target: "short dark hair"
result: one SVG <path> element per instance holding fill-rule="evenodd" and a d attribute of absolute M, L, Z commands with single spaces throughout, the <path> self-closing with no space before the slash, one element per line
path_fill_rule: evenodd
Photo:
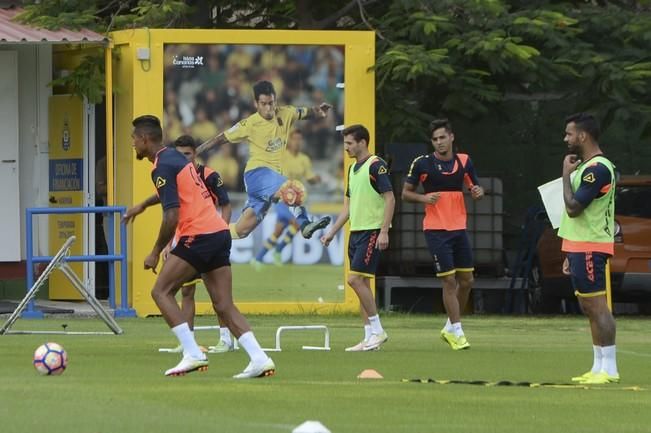
<path fill-rule="evenodd" d="M 197 148 L 197 144 L 196 140 L 192 137 L 188 135 L 181 135 L 173 142 L 172 147 L 192 147 L 190 148 L 195 149 Z"/>
<path fill-rule="evenodd" d="M 360 124 L 354 124 L 342 130 L 342 136 L 352 135 L 354 139 L 358 142 L 362 140 L 366 140 L 367 146 L 370 142 L 370 136 L 369 132 L 366 127 Z"/>
<path fill-rule="evenodd" d="M 566 117 L 565 124 L 574 123 L 576 126 L 576 128 L 587 133 L 596 141 L 598 141 L 600 134 L 600 127 L 598 122 L 592 114 L 583 112 L 579 112 Z"/>
<path fill-rule="evenodd" d="M 160 121 L 156 116 L 150 115 L 143 115 L 136 118 L 131 122 L 137 132 L 149 136 L 153 140 L 158 142 L 162 142 L 162 129 Z"/>
<path fill-rule="evenodd" d="M 276 96 L 275 90 L 272 83 L 266 80 L 262 80 L 254 84 L 253 88 L 255 101 L 258 101 L 260 95 L 271 95 Z"/>
<path fill-rule="evenodd" d="M 438 118 L 440 119 L 435 119 L 430 122 L 430 137 L 433 135 L 434 131 L 439 130 L 437 129 L 444 128 L 448 133 L 452 133 L 452 125 L 450 121 L 446 118 Z"/>

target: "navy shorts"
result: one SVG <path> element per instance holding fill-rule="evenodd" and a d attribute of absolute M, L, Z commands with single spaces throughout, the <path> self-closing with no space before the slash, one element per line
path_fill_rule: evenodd
<path fill-rule="evenodd" d="M 466 230 L 456 230 L 452 231 L 442 230 L 425 230 L 424 233 L 426 242 L 429 250 L 434 260 L 436 276 L 440 277 L 453 274 L 458 271 L 463 272 L 472 272 L 474 268 L 472 249 L 467 235 Z"/>
<path fill-rule="evenodd" d="M 598 252 L 582 252 L 580 253 L 567 253 L 567 257 L 569 262 L 572 285 L 577 296 L 596 296 L 605 294 L 606 290 L 605 272 L 606 262 L 610 255 Z"/>
<path fill-rule="evenodd" d="M 380 256 L 380 250 L 376 248 L 377 239 L 380 232 L 379 228 L 374 230 L 368 230 L 354 231 L 350 232 L 349 244 L 348 249 L 348 254 L 350 262 L 350 272 L 360 274 L 369 277 L 375 276 Z"/>
<path fill-rule="evenodd" d="M 231 235 L 229 230 L 224 230 L 214 233 L 197 235 L 193 236 L 184 236 L 180 238 L 176 246 L 171 253 L 186 261 L 196 269 L 198 273 L 203 274 L 224 266 L 230 266 Z"/>

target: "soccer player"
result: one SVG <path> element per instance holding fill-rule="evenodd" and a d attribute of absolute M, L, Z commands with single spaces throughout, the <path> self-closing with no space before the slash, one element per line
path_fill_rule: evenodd
<path fill-rule="evenodd" d="M 563 271 L 571 275 L 571 280 L 580 304 L 589 320 L 593 345 L 593 365 L 590 371 L 571 380 L 586 384 L 616 383 L 620 381 L 616 360 L 616 323 L 607 305 L 605 273 L 608 258 L 614 254 L 614 200 L 616 179 L 613 165 L 603 154 L 598 142 L 600 131 L 598 123 L 592 115 L 584 112 L 569 116 L 566 121 L 564 142 L 568 145 L 568 153 L 563 162 L 562 176 L 565 211 L 562 215 L 558 234 L 562 239 L 562 249 L 567 255 L 563 265 Z"/>
<path fill-rule="evenodd" d="M 212 199 L 225 222 L 229 224 L 232 211 L 228 194 L 218 173 L 208 167 L 195 163 L 197 142 L 189 135 L 182 135 L 176 139 L 172 146 L 194 164 L 200 178 L 210 193 Z M 182 298 L 181 309 L 191 330 L 194 330 L 195 302 L 196 283 L 200 281 L 200 275 L 196 275 L 192 280 L 185 283 L 181 286 Z M 209 346 L 208 353 L 222 353 L 234 350 L 234 344 L 230 332 L 218 316 L 220 327 L 220 338 L 218 344 L 214 346 Z M 160 203 L 158 196 L 155 194 L 129 210 L 133 218 L 150 206 Z M 169 251 L 175 247 L 179 237 L 177 225 L 177 231 L 171 243 L 166 246 L 162 253 L 164 261 L 168 258 Z M 172 350 L 176 353 L 181 353 L 183 349 L 181 345 Z"/>
<path fill-rule="evenodd" d="M 264 257 L 269 250 L 274 249 L 273 256 L 275 264 L 279 266 L 282 265 L 281 253 L 285 246 L 289 244 L 299 229 L 299 226 L 294 215 L 286 203 L 279 201 L 275 206 L 277 221 L 275 225 L 273 234 L 265 240 L 264 245 L 252 261 L 252 263 L 256 269 L 260 269 Z M 319 175 L 314 173 L 309 156 L 302 152 L 303 136 L 302 132 L 298 129 L 294 129 L 290 134 L 287 144 L 287 151 L 284 153 L 282 161 L 282 171 L 288 179 L 293 179 L 301 181 L 306 181 L 311 184 L 319 183 L 321 179 Z M 280 239 L 284 231 L 285 235 Z"/>
<path fill-rule="evenodd" d="M 232 276 L 229 258 L 230 254 L 231 239 L 227 224 L 215 210 L 211 195 L 200 178 L 193 163 L 188 161 L 181 153 L 162 145 L 162 129 L 158 117 L 145 115 L 133 120 L 132 140 L 138 161 L 146 158 L 153 163 L 152 179 L 163 209 L 163 217 L 158 237 L 150 253 L 144 260 L 144 268 L 156 272 L 161 252 L 172 239 L 178 226 L 179 241 L 171 251 L 160 272 L 151 293 L 164 318 L 183 347 L 183 357 L 179 364 L 165 372 L 166 376 L 182 375 L 189 372 L 208 369 L 208 359 L 201 351 L 173 295 L 178 287 L 200 273 L 211 298 L 216 313 L 238 339 L 250 358 L 250 362 L 243 372 L 233 377 L 239 379 L 274 375 L 275 365 L 261 348 L 244 317 L 233 303 L 232 294 Z M 128 221 L 135 216 L 127 210 L 123 220 Z"/>
<path fill-rule="evenodd" d="M 483 198 L 484 192 L 478 181 L 471 159 L 467 154 L 453 152 L 454 136 L 450 122 L 446 119 L 436 119 L 430 123 L 430 133 L 434 152 L 417 158 L 413 161 L 403 186 L 402 200 L 425 204 L 425 216 L 423 222 L 424 236 L 435 265 L 436 276 L 441 278 L 443 301 L 448 317 L 446 324 L 440 333 L 442 339 L 454 350 L 466 349 L 470 347 L 461 325 L 461 312 L 467 303 L 473 282 L 473 273 L 474 268 L 472 252 L 466 230 L 466 212 L 463 194 L 464 184 L 469 188 L 472 198 L 476 200 Z M 423 195 L 415 190 L 420 183 L 423 187 Z"/>
<path fill-rule="evenodd" d="M 370 138 L 368 130 L 363 125 L 353 125 L 343 130 L 344 148 L 348 155 L 356 160 L 351 166 L 348 173 L 348 182 L 343 208 L 332 227 L 321 239 L 323 245 L 327 247 L 341 227 L 350 219 L 350 234 L 348 252 L 350 267 L 347 282 L 354 290 L 360 301 L 360 311 L 364 324 L 365 335 L 361 342 L 344 350 L 351 352 L 375 350 L 389 339 L 381 324 L 376 305 L 370 286 L 370 278 L 374 278 L 379 260 L 380 251 L 388 248 L 389 242 L 388 234 L 395 206 L 395 201 L 386 163 L 380 158 L 370 153 L 368 149 Z"/>
<path fill-rule="evenodd" d="M 233 239 L 243 238 L 249 235 L 262 220 L 273 202 L 278 200 L 278 190 L 287 179 L 282 173 L 281 160 L 293 125 L 296 121 L 326 117 L 331 105 L 323 103 L 316 107 L 277 106 L 274 86 L 268 81 L 259 81 L 253 86 L 254 102 L 257 112 L 236 124 L 229 129 L 204 143 L 196 151 L 201 159 L 211 149 L 227 142 L 235 143 L 248 142 L 250 156 L 245 168 L 244 181 L 248 197 L 246 204 L 237 222 L 230 224 L 230 231 Z M 303 236 L 308 239 L 318 230 L 326 227 L 330 222 L 330 217 L 326 216 L 310 223 L 305 207 L 299 205 L 297 220 Z"/>

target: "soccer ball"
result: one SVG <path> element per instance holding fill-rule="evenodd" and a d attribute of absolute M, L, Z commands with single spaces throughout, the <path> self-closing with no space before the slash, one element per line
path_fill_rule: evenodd
<path fill-rule="evenodd" d="M 304 185 L 300 181 L 296 180 L 288 180 L 280 187 L 279 192 L 280 198 L 283 202 L 289 206 L 300 206 L 306 200 L 307 194 Z"/>
<path fill-rule="evenodd" d="M 68 362 L 67 353 L 60 344 L 49 342 L 38 347 L 34 353 L 33 364 L 38 373 L 42 375 L 59 375 L 63 373 L 67 366 Z"/>

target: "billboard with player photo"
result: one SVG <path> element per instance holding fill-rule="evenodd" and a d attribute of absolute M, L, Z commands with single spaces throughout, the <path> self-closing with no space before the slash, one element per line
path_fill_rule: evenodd
<path fill-rule="evenodd" d="M 182 43 L 165 43 L 164 49 L 163 81 L 164 139 L 169 144 L 181 135 L 188 134 L 201 144 L 224 132 L 229 141 L 216 145 L 206 164 L 219 173 L 229 194 L 233 211 L 231 222 L 236 222 L 247 205 L 246 187 L 251 191 L 251 177 L 246 185 L 244 173 L 266 164 L 263 158 L 280 156 L 280 172 L 288 178 L 300 181 L 307 190 L 305 206 L 312 220 L 329 216 L 334 220 L 341 208 L 343 199 L 344 155 L 341 136 L 336 127 L 344 124 L 345 45 L 278 45 Z M 251 233 L 234 241 L 231 256 L 234 286 L 238 301 L 274 302 L 344 302 L 344 235 L 341 231 L 335 240 L 326 248 L 320 242 L 322 231 L 318 230 L 308 240 L 302 236 L 296 208 L 289 207 L 280 202 L 258 216 L 261 221 Z M 259 111 L 253 88 L 255 83 L 268 82 L 274 91 L 276 116 L 271 120 L 274 132 L 265 132 L 266 125 Z M 313 116 L 312 108 L 324 103 L 330 106 L 325 117 Z M 257 139 L 266 145 L 265 152 L 251 155 Z M 250 129 L 243 135 L 239 129 Z"/>

